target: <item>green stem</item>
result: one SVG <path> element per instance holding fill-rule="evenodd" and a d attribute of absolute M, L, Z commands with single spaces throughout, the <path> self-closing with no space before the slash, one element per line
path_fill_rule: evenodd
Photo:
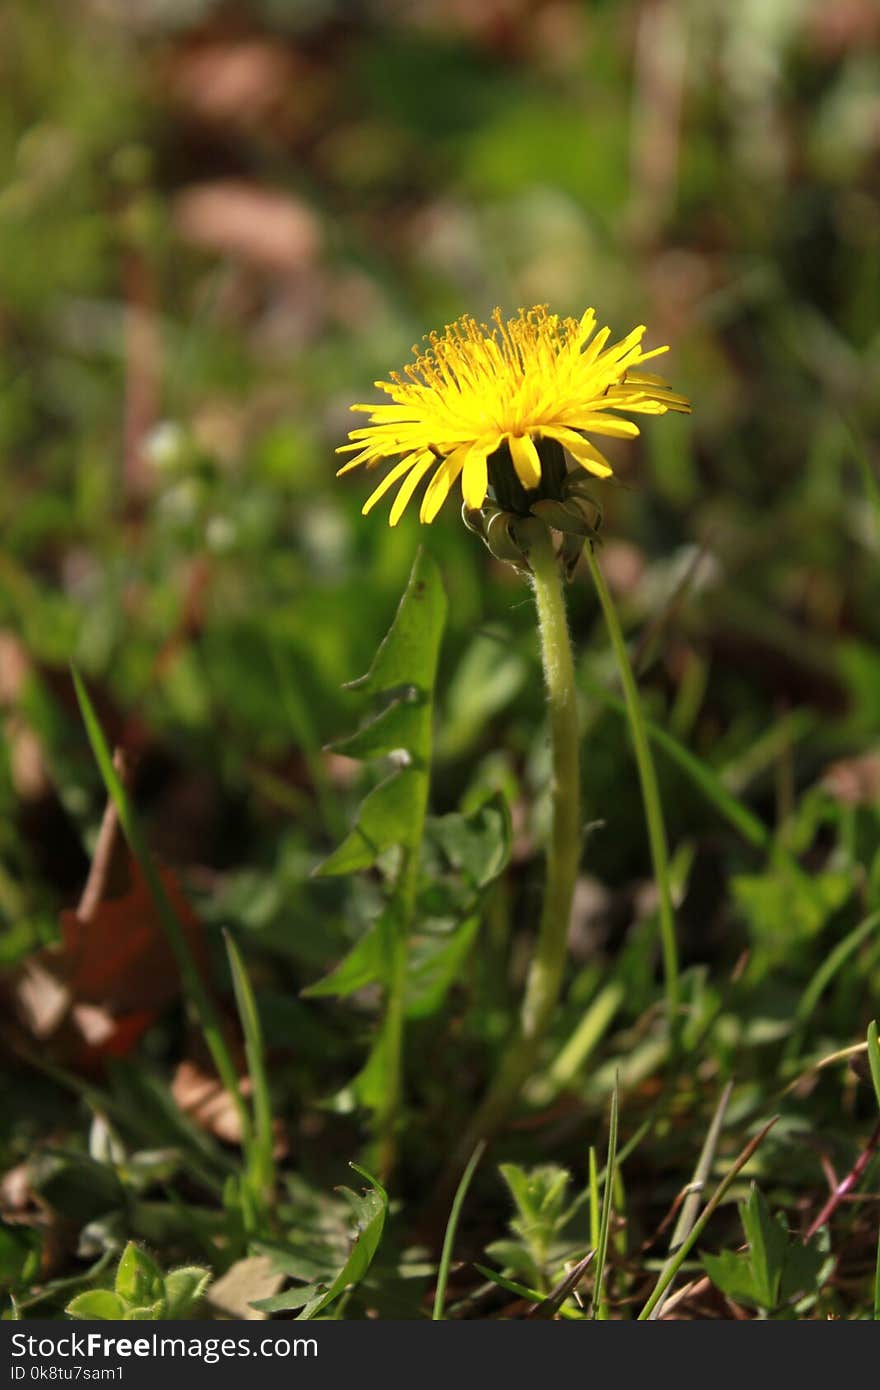
<path fill-rule="evenodd" d="M 679 1000 L 679 981 L 678 958 L 667 839 L 655 768 L 639 694 L 616 609 L 591 544 L 587 543 L 584 549 L 618 667 L 629 722 L 630 734 L 639 774 L 653 867 L 659 895 L 659 913 L 667 1008 L 671 1026 L 676 1025 Z"/>
<path fill-rule="evenodd" d="M 520 1024 L 524 1038 L 538 1040 L 542 1037 L 559 997 L 565 961 L 571 907 L 581 850 L 579 739 L 576 683 L 559 564 L 546 527 L 537 528 L 529 553 L 538 615 L 542 662 L 545 676 L 552 751 L 552 829 L 547 854 L 546 886 L 538 942 L 528 977 Z"/>
<path fill-rule="evenodd" d="M 537 610 L 543 669 L 545 677 L 552 750 L 552 826 L 547 852 L 545 893 L 537 943 L 530 966 L 518 1028 L 495 1079 L 455 1154 L 454 1168 L 458 1170 L 480 1140 L 489 1138 L 505 1119 L 531 1069 L 561 992 L 572 902 L 581 849 L 579 742 L 576 684 L 559 563 L 547 527 L 532 518 L 520 528 L 527 543 Z"/>

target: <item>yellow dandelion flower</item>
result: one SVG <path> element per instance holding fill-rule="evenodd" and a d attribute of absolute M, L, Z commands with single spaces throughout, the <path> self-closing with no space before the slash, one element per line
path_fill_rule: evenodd
<path fill-rule="evenodd" d="M 354 454 L 337 475 L 361 466 L 372 469 L 387 460 L 398 459 L 362 507 L 365 515 L 396 483 L 400 485 L 390 513 L 390 525 L 396 525 L 420 483 L 432 474 L 420 506 L 420 521 L 430 524 L 460 476 L 465 507 L 477 510 L 498 487 L 504 469 L 514 477 L 525 497 L 541 495 L 542 479 L 541 440 L 554 441 L 585 471 L 603 479 L 612 473 L 612 466 L 588 436 L 636 437 L 639 426 L 615 413 L 662 414 L 669 410 L 687 412 L 690 404 L 661 378 L 640 370 L 643 363 L 669 350 L 665 346 L 642 351 L 643 324 L 609 347 L 610 329 L 598 328 L 593 308 L 579 320 L 551 314 L 546 306 L 537 306 L 505 321 L 496 308 L 492 325 L 480 324 L 466 314 L 441 334 L 431 333 L 426 350 L 413 349 L 416 361 L 376 386 L 390 397 L 392 404 L 355 404 L 352 409 L 369 415 L 368 425 L 350 431 L 349 442 L 336 451 Z"/>

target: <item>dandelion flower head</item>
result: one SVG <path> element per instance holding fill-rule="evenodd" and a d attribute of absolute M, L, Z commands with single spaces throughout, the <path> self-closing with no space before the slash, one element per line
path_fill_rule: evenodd
<path fill-rule="evenodd" d="M 425 349 L 414 348 L 415 362 L 375 385 L 391 399 L 389 404 L 355 404 L 351 409 L 368 414 L 368 424 L 350 431 L 349 441 L 336 452 L 353 454 L 338 474 L 363 466 L 370 470 L 386 461 L 397 460 L 364 504 L 364 515 L 398 483 L 389 521 L 394 527 L 422 481 L 431 475 L 420 504 L 420 521 L 430 524 L 460 476 L 464 503 L 469 510 L 482 507 L 492 486 L 495 462 L 505 455 L 527 495 L 540 487 L 542 474 L 540 441 L 551 440 L 562 446 L 575 464 L 601 479 L 610 475 L 612 467 L 590 436 L 633 438 L 640 433 L 637 424 L 618 413 L 655 415 L 691 409 L 686 398 L 673 392 L 663 378 L 641 371 L 642 364 L 668 350 L 665 346 L 642 351 L 643 324 L 609 347 L 610 329 L 598 327 L 593 308 L 578 319 L 551 314 L 546 306 L 537 306 L 505 321 L 497 308 L 491 325 L 479 324 L 468 314 L 427 339 Z"/>

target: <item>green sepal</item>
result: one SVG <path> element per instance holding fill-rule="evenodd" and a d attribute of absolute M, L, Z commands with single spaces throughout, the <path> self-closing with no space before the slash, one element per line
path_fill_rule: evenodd
<path fill-rule="evenodd" d="M 570 503 L 553 500 L 544 500 L 533 503 L 532 513 L 537 516 L 547 525 L 564 533 L 586 538 L 592 535 L 595 529 L 590 520 L 573 499 Z"/>

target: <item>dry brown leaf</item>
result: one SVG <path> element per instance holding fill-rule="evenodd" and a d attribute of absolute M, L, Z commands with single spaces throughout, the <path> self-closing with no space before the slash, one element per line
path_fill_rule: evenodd
<path fill-rule="evenodd" d="M 210 1286 L 206 1296 L 208 1302 L 219 1312 L 231 1318 L 249 1320 L 265 1320 L 270 1315 L 251 1306 L 254 1301 L 270 1297 L 280 1291 L 286 1276 L 274 1269 L 271 1257 L 261 1255 L 248 1257 L 235 1262 L 225 1274 Z"/>
<path fill-rule="evenodd" d="M 154 69 L 162 90 L 191 119 L 217 132 L 226 146 L 238 136 L 289 148 L 326 130 L 334 95 L 325 64 L 295 47 L 260 34 L 235 37 L 202 35 L 166 53 Z"/>
<path fill-rule="evenodd" d="M 240 1120 L 234 1101 L 214 1071 L 207 1070 L 191 1059 L 184 1059 L 177 1067 L 171 1085 L 171 1092 L 178 1106 L 200 1127 L 227 1143 L 240 1144 L 242 1136 Z M 244 1096 L 250 1095 L 251 1087 L 249 1077 L 239 1077 L 240 1090 Z"/>
<path fill-rule="evenodd" d="M 108 802 L 87 881 L 77 909 L 61 912 L 61 944 L 44 950 L 25 963 L 12 987 L 16 1015 L 29 1036 L 49 1045 L 52 1056 L 66 1064 L 85 1068 L 99 1064 L 105 1056 L 122 1056 L 129 1051 L 161 1011 L 180 991 L 179 970 L 150 890 L 120 834 L 115 808 Z M 202 927 L 170 869 L 157 870 L 199 969 L 207 976 L 207 962 Z M 120 753 L 113 759 L 123 780 L 127 773 Z"/>
<path fill-rule="evenodd" d="M 30 1182 L 30 1171 L 28 1162 L 22 1162 L 7 1170 L 0 1179 L 0 1209 L 6 1217 L 26 1211 L 32 1205 L 32 1196 Z"/>
<path fill-rule="evenodd" d="M 179 194 L 174 203 L 174 221 L 180 237 L 196 246 L 226 256 L 240 258 L 260 268 L 276 274 L 288 275 L 301 272 L 313 266 L 319 253 L 321 238 L 317 217 L 304 204 L 287 195 L 239 180 L 225 179 L 196 185 Z"/>
<path fill-rule="evenodd" d="M 183 1060 L 177 1067 L 171 1085 L 171 1092 L 178 1106 L 200 1127 L 222 1141 L 231 1144 L 240 1144 L 242 1138 L 240 1120 L 234 1101 L 212 1068 L 207 1064 L 189 1057 Z M 282 1123 L 277 1119 L 274 1124 L 274 1153 L 276 1160 L 285 1157 L 289 1151 L 288 1139 Z M 246 1099 L 252 1094 L 252 1084 L 248 1075 L 243 1072 L 239 1077 L 239 1089 Z"/>
<path fill-rule="evenodd" d="M 40 740 L 28 724 L 19 707 L 33 672 L 33 665 L 24 646 L 15 633 L 3 629 L 0 633 L 0 711 L 3 711 L 2 730 L 8 750 L 11 778 L 18 797 L 27 803 L 36 801 L 49 793 L 49 781 Z"/>
<path fill-rule="evenodd" d="M 834 762 L 826 769 L 821 782 L 831 796 L 844 804 L 852 806 L 864 805 L 871 806 L 880 802 L 880 753 L 874 752 Z"/>
<path fill-rule="evenodd" d="M 220 123 L 233 122 L 237 125 L 258 126 L 281 106 L 289 92 L 294 65 L 289 54 L 278 45 L 266 39 L 256 37 L 243 40 L 216 40 L 203 43 L 178 53 L 167 74 L 167 80 L 173 97 L 201 120 Z"/>
<path fill-rule="evenodd" d="M 77 1002 L 100 1005 L 116 1015 L 143 1010 L 158 1010 L 179 994 L 180 982 L 176 963 L 151 894 L 139 867 L 131 861 L 128 891 L 120 897 L 100 900 L 91 915 L 83 918 L 77 910 L 61 913 L 62 945 L 52 956 L 60 967 L 59 972 Z M 159 876 L 196 959 L 204 966 L 204 947 L 200 924 L 170 869 L 159 869 Z"/>

